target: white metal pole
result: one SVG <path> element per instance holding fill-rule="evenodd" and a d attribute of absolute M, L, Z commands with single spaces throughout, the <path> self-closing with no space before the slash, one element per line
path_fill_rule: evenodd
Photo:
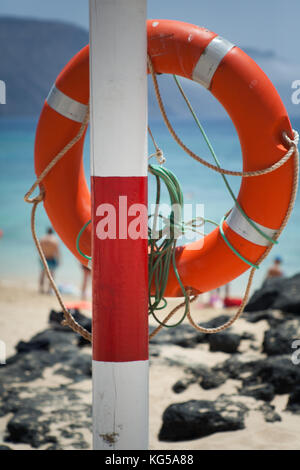
<path fill-rule="evenodd" d="M 126 217 L 135 203 L 147 206 L 147 71 L 146 0 L 90 0 L 90 75 L 91 105 L 91 166 L 93 241 L 92 248 L 93 270 L 93 427 L 94 449 L 147 449 L 148 443 L 148 323 L 147 237 L 131 237 L 128 230 L 130 219 Z M 105 217 L 113 217 L 115 212 L 116 222 L 111 221 L 111 231 L 105 223 Z M 147 228 L 147 214 L 143 213 L 142 225 Z"/>

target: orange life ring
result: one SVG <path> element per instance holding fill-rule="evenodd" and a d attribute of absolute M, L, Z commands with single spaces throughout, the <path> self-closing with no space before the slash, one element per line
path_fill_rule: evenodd
<path fill-rule="evenodd" d="M 147 25 L 148 33 L 148 50 L 156 72 L 174 74 L 194 80 L 205 86 L 226 109 L 236 128 L 242 149 L 244 171 L 263 169 L 280 160 L 287 150 L 282 136 L 284 131 L 292 138 L 292 130 L 286 110 L 272 83 L 254 61 L 240 49 L 207 29 L 181 22 L 168 20 L 149 20 Z M 69 63 L 60 74 L 44 105 L 37 128 L 35 148 L 35 171 L 38 176 L 53 158 L 77 133 L 86 112 L 89 99 L 89 49 L 87 45 Z M 76 238 L 80 230 L 91 217 L 91 203 L 89 190 L 85 178 L 82 160 L 84 137 L 78 142 L 47 176 L 43 183 L 46 193 L 44 204 L 47 213 L 58 235 L 83 265 L 88 263 L 76 250 Z M 183 284 L 192 288 L 196 292 L 206 292 L 229 282 L 247 270 L 249 266 L 228 247 L 217 228 L 205 237 L 204 241 L 196 242 L 177 249 L 177 265 Z M 290 202 L 294 170 L 292 159 L 275 171 L 262 176 L 242 179 L 238 200 L 245 213 L 270 237 L 280 227 Z M 236 208 L 223 225 L 224 233 L 228 241 L 240 254 L 254 264 L 264 252 L 268 243 L 240 214 Z M 169 296 L 182 295 L 175 275 L 171 270 L 165 294 Z M 91 227 L 87 228 L 81 239 L 81 250 L 87 254 L 91 253 Z"/>

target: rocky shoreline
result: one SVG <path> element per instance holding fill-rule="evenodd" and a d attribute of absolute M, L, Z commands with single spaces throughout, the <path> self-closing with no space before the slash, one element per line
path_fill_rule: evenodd
<path fill-rule="evenodd" d="M 279 423 L 292 414 L 300 422 L 300 357 L 295 346 L 300 338 L 300 274 L 292 278 L 272 281 L 252 295 L 238 329 L 234 326 L 224 332 L 213 335 L 199 333 L 186 323 L 175 329 L 164 329 L 150 341 L 150 370 L 160 365 L 178 369 L 178 378 L 172 385 L 172 394 L 179 398 L 169 403 L 160 417 L 160 424 L 157 435 L 163 449 L 166 443 L 190 442 L 217 433 L 233 432 L 236 436 L 241 430 L 247 429 L 249 416 L 260 416 L 272 429 L 273 423 Z M 6 365 L 0 366 L 0 422 L 3 426 L 1 450 L 16 449 L 21 443 L 29 448 L 45 450 L 70 449 L 91 449 L 91 346 L 61 324 L 62 312 L 51 311 L 49 318 L 49 328 L 34 336 L 28 342 L 20 341 L 16 347 L 16 354 L 8 359 Z M 216 327 L 228 319 L 230 315 L 226 312 L 204 323 L 208 327 Z M 92 322 L 79 312 L 74 311 L 77 320 L 90 330 Z M 275 309 L 274 305 L 282 305 L 285 297 L 287 310 Z M 188 400 L 181 399 L 189 392 L 193 394 Z M 280 409 L 276 399 L 282 397 Z M 262 303 L 266 308 L 257 310 Z M 261 331 L 260 338 L 255 331 Z"/>

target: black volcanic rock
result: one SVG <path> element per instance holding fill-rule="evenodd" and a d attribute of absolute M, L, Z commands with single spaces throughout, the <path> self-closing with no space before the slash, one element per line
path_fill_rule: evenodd
<path fill-rule="evenodd" d="M 0 370 L 0 381 L 1 379 L 1 372 L 5 373 L 5 379 L 3 383 L 9 383 L 17 380 L 19 383 L 24 382 L 28 382 L 42 377 L 44 369 L 60 364 L 61 366 L 57 368 L 55 374 L 62 375 L 75 381 L 84 380 L 91 377 L 91 357 L 78 349 L 78 335 L 69 329 L 67 330 L 63 327 L 65 331 L 58 330 L 50 328 L 34 336 L 30 341 L 17 343 L 17 354 L 8 359 L 5 369 Z"/>
<path fill-rule="evenodd" d="M 265 332 L 263 344 L 263 352 L 270 356 L 277 355 L 291 354 L 293 350 L 292 349 L 292 344 L 294 340 L 300 338 L 300 319 L 296 319 L 287 321 L 283 323 L 278 326 L 271 328 Z"/>
<path fill-rule="evenodd" d="M 232 354 L 236 352 L 240 344 L 241 336 L 237 334 L 231 333 L 226 331 L 213 334 L 209 335 L 208 341 L 210 346 L 210 351 L 219 351 Z"/>
<path fill-rule="evenodd" d="M 269 404 L 270 403 L 265 403 L 258 408 L 259 411 L 262 411 L 265 421 L 269 423 L 278 422 L 282 421 L 282 419 L 280 415 L 275 411 L 275 407 L 274 406 Z"/>
<path fill-rule="evenodd" d="M 173 385 L 172 390 L 176 393 L 180 393 L 186 390 L 191 384 L 198 383 L 203 389 L 207 390 L 216 388 L 220 386 L 226 382 L 228 375 L 220 370 L 216 370 L 205 365 L 201 364 L 199 364 L 189 367 L 185 370 L 186 376 L 179 380 Z"/>
<path fill-rule="evenodd" d="M 172 389 L 175 393 L 179 393 L 178 394 L 183 392 L 187 389 L 189 385 L 196 382 L 196 380 L 195 378 L 187 377 L 180 380 L 179 380 L 173 385 Z"/>
<path fill-rule="evenodd" d="M 261 310 L 263 311 L 248 312 L 244 312 L 243 317 L 246 320 L 251 323 L 256 323 L 263 320 L 267 321 L 268 323 L 271 327 L 276 326 L 286 321 L 287 318 L 293 319 L 294 315 L 283 313 L 279 311 L 269 310 Z"/>
<path fill-rule="evenodd" d="M 5 441 L 15 443 L 25 443 L 34 448 L 39 448 L 47 443 L 51 444 L 51 449 L 63 448 L 67 445 L 71 445 L 73 449 L 78 447 L 85 448 L 89 447 L 84 439 L 83 432 L 87 430 L 91 432 L 92 423 L 91 416 L 91 406 L 85 403 L 86 398 L 84 392 L 79 390 L 75 390 L 66 386 L 62 386 L 55 388 L 49 388 L 41 386 L 34 391 L 29 387 L 24 390 L 19 390 L 17 395 L 18 401 L 14 404 L 18 407 L 12 410 L 13 416 L 8 422 L 5 435 Z M 21 395 L 25 392 L 26 396 Z"/>
<path fill-rule="evenodd" d="M 64 331 L 68 332 L 72 332 L 72 329 L 68 326 L 64 326 L 61 324 L 64 319 L 64 315 L 62 311 L 59 311 L 51 310 L 49 317 L 49 322 L 55 329 Z M 91 319 L 82 314 L 78 309 L 70 309 L 70 313 L 71 313 L 75 321 L 85 328 L 87 330 L 91 333 Z"/>
<path fill-rule="evenodd" d="M 200 384 L 203 389 L 207 390 L 219 387 L 220 386 L 225 383 L 228 377 L 225 373 L 212 369 L 212 370 L 208 372 L 209 373 L 203 375 L 202 381 L 200 381 Z"/>
<path fill-rule="evenodd" d="M 289 313 L 300 314 L 300 273 L 288 278 L 275 278 L 266 280 L 263 284 L 261 288 L 254 292 L 245 308 L 245 312 L 252 312 L 270 309 L 281 310 Z"/>
<path fill-rule="evenodd" d="M 49 431 L 49 425 L 44 421 L 40 421 L 41 412 L 32 408 L 26 409 L 23 408 L 16 413 L 7 424 L 7 429 L 8 433 L 7 438 L 9 442 L 30 444 L 32 447 L 37 448 L 48 442 L 56 442 L 55 437 L 47 435 Z"/>
<path fill-rule="evenodd" d="M 23 341 L 18 343 L 16 354 L 8 359 L 5 366 L 0 368 L 0 417 L 7 416 L 8 420 L 4 436 L 4 441 L 18 444 L 23 443 L 38 449 L 46 446 L 50 451 L 65 448 L 80 449 L 90 448 L 85 439 L 86 431 L 91 432 L 92 423 L 90 398 L 92 390 L 83 390 L 76 386 L 81 381 L 86 380 L 88 384 L 91 380 L 91 368 L 92 360 L 90 352 L 86 354 L 78 345 L 78 335 L 65 329 L 58 328 L 51 315 L 51 327 L 37 334 L 27 342 Z M 53 379 L 50 386 L 42 380 L 48 373 Z M 77 316 L 81 321 L 85 318 L 78 312 Z M 36 379 L 40 379 L 40 383 L 36 385 Z"/>
<path fill-rule="evenodd" d="M 221 432 L 238 430 L 244 428 L 244 418 L 248 410 L 244 404 L 237 402 L 232 402 L 229 398 L 220 396 L 216 401 L 202 400 L 191 400 L 187 402 L 173 404 L 168 407 L 163 414 L 163 423 L 159 433 L 159 439 L 163 441 L 170 441 L 174 442 L 199 438 L 207 436 L 217 432 Z"/>
<path fill-rule="evenodd" d="M 206 322 L 200 324 L 206 328 L 216 328 L 224 324 L 230 319 L 230 315 L 224 314 L 222 314 L 218 316 L 211 319 Z M 227 331 L 231 331 L 229 327 Z"/>
<path fill-rule="evenodd" d="M 274 389 L 273 385 L 264 383 L 260 384 L 261 383 L 257 384 L 251 385 L 243 387 L 239 390 L 239 394 L 253 397 L 258 400 L 262 400 L 268 402 L 272 401 L 275 395 Z"/>
<path fill-rule="evenodd" d="M 216 368 L 210 368 L 207 366 L 202 364 L 198 364 L 197 366 L 188 367 L 187 372 L 192 375 L 202 388 L 206 390 L 216 388 L 226 382 L 228 375 L 223 371 Z"/>
<path fill-rule="evenodd" d="M 300 367 L 292 363 L 290 355 L 285 356 L 273 356 L 260 360 L 253 364 L 249 374 L 243 381 L 243 386 L 250 386 L 263 383 L 271 384 L 273 386 L 275 394 L 280 394 L 291 393 L 300 383 Z"/>
<path fill-rule="evenodd" d="M 229 359 L 224 362 L 219 364 L 213 368 L 214 371 L 224 373 L 229 378 L 242 381 L 242 388 L 240 393 L 250 395 L 260 399 L 266 399 L 273 394 L 280 394 L 291 393 L 296 387 L 300 385 L 300 366 L 292 363 L 291 354 L 272 356 L 263 359 L 260 355 L 244 354 L 234 354 Z M 264 387 L 264 385 L 271 385 L 273 388 Z"/>
<path fill-rule="evenodd" d="M 213 370 L 217 372 L 221 372 L 227 375 L 228 378 L 241 380 L 245 374 L 251 374 L 256 364 L 260 362 L 259 356 L 256 354 L 247 354 L 234 354 L 229 357 L 226 361 L 221 363 L 214 366 Z"/>
<path fill-rule="evenodd" d="M 286 409 L 289 411 L 294 412 L 292 413 L 300 414 L 300 383 L 292 392 L 289 397 Z"/>
<path fill-rule="evenodd" d="M 182 324 L 177 327 L 171 328 L 163 328 L 150 340 L 150 344 L 174 344 L 186 348 L 190 348 L 194 347 L 198 344 L 208 342 L 211 335 L 197 331 L 194 327 L 188 324 Z M 205 322 L 201 323 L 201 326 L 208 328 L 214 328 L 218 327 L 222 325 L 228 321 L 230 317 L 229 315 L 220 315 Z M 154 331 L 156 327 L 150 326 L 149 330 L 150 334 Z"/>
<path fill-rule="evenodd" d="M 167 344 L 174 344 L 186 348 L 191 348 L 195 347 L 199 343 L 205 341 L 206 335 L 202 333 L 196 331 L 191 325 L 186 324 L 182 324 L 177 327 L 173 328 L 163 328 L 150 340 L 150 344 L 156 345 Z M 150 335 L 156 328 L 150 325 L 149 330 Z"/>
<path fill-rule="evenodd" d="M 73 359 L 70 360 L 67 364 L 63 364 L 55 373 L 56 374 L 62 375 L 74 381 L 84 380 L 86 378 L 92 378 L 92 370 L 91 357 L 85 353 L 80 355 L 75 355 Z"/>
<path fill-rule="evenodd" d="M 38 116 L 46 98 L 58 74 L 73 56 L 89 42 L 89 36 L 87 31 L 71 24 L 61 22 L 1 17 L 0 22 L 1 62 L 0 77 L 6 84 L 6 104 L 0 107 L 0 116 Z"/>

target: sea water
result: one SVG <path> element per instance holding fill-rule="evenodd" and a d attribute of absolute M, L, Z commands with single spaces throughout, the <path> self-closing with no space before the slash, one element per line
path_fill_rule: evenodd
<path fill-rule="evenodd" d="M 30 217 L 31 205 L 24 203 L 24 195 L 34 181 L 34 143 L 37 119 L 0 119 L 0 228 L 3 232 L 3 236 L 0 240 L 0 280 L 15 279 L 37 283 L 40 266 L 37 253 L 32 239 L 30 227 Z M 203 166 L 184 153 L 170 135 L 163 122 L 150 120 L 151 129 L 159 146 L 163 149 L 166 160 L 165 166 L 174 172 L 181 183 L 185 203 L 194 205 L 203 204 L 205 217 L 218 221 L 234 204 L 226 189 L 221 175 Z M 268 267 L 276 255 L 283 257 L 283 268 L 286 275 L 292 275 L 300 271 L 300 250 L 299 245 L 300 223 L 300 204 L 298 195 L 295 207 L 289 222 L 280 239 L 279 244 L 274 247 L 267 260 L 263 262 L 255 277 L 254 288 L 259 286 L 263 280 Z M 235 170 L 242 170 L 242 159 L 239 141 L 235 130 L 230 120 L 222 120 L 202 122 L 218 156 L 222 167 Z M 60 243 L 62 255 L 61 264 L 57 271 L 57 281 L 63 290 L 76 293 L 81 283 L 81 271 L 79 263 L 69 251 Z M 181 138 L 192 150 L 213 163 L 212 159 L 198 129 L 192 120 L 176 121 L 173 125 Z M 50 224 L 42 204 L 37 210 L 37 231 L 39 236 L 43 235 Z M 247 280 L 247 273 L 231 283 L 232 294 L 241 294 Z M 88 179 L 89 171 L 89 133 L 86 139 L 84 154 L 85 171 Z M 149 203 L 154 202 L 155 190 L 155 178 L 149 177 Z M 240 177 L 227 177 L 237 196 L 240 184 Z M 300 129 L 300 121 L 292 122 L 294 129 Z M 205 229 L 206 233 L 215 228 L 206 224 Z M 162 198 L 163 202 L 167 202 L 167 194 L 163 191 Z M 149 154 L 154 151 L 149 139 Z"/>

